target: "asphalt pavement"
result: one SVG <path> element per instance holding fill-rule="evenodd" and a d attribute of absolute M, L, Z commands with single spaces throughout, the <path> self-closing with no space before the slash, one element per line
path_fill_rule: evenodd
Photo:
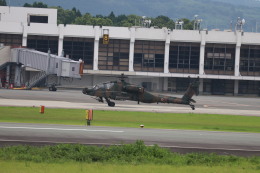
<path fill-rule="evenodd" d="M 138 140 L 143 140 L 148 145 L 152 145 L 157 144 L 162 147 L 169 148 L 173 151 L 182 153 L 193 152 L 213 152 L 221 154 L 232 154 L 246 156 L 250 156 L 255 155 L 260 156 L 260 133 L 213 132 L 205 131 L 179 130 L 170 130 L 131 128 L 72 126 L 58 125 L 34 124 L 0 123 L 0 146 L 21 144 L 40 145 L 50 145 L 58 143 L 79 143 L 87 145 L 109 145 L 127 143 L 132 143 Z M 227 114 L 249 116 L 260 116 L 260 99 L 256 97 L 249 98 L 241 97 L 211 96 L 198 96 L 193 98 L 198 102 L 195 105 L 197 109 L 193 111 L 188 105 L 166 104 L 138 104 L 132 101 L 116 101 L 116 107 L 108 107 L 106 103 L 101 103 L 89 96 L 84 95 L 80 90 L 59 90 L 55 92 L 51 92 L 47 90 L 14 90 L 0 89 L 0 106 L 22 106 L 33 107 L 43 105 L 50 108 L 68 108 L 83 109 L 135 111 L 167 112 L 192 113 Z M 171 95 L 174 96 L 181 97 L 181 95 Z"/>
<path fill-rule="evenodd" d="M 198 102 L 194 104 L 196 108 L 194 111 L 187 105 L 169 104 L 157 103 L 150 104 L 140 103 L 138 106 L 137 102 L 131 101 L 115 101 L 116 105 L 115 107 L 108 107 L 106 103 L 100 103 L 93 97 L 82 94 L 81 90 L 59 90 L 55 92 L 51 92 L 47 90 L 14 90 L 0 89 L 0 106 L 37 106 L 44 105 L 47 107 L 68 108 L 72 108 L 104 110 L 112 110 L 133 111 L 131 110 L 139 111 L 162 112 L 185 113 L 197 113 L 220 114 L 242 115 L 255 116 L 260 116 L 260 98 L 256 97 L 247 98 L 245 97 L 223 96 L 196 96 L 192 98 Z M 171 94 L 171 96 L 182 97 L 182 95 L 175 95 Z"/>
<path fill-rule="evenodd" d="M 141 140 L 145 142 L 146 145 L 152 145 L 156 144 L 165 148 L 169 148 L 173 151 L 182 153 L 191 152 L 215 152 L 221 154 L 231 154 L 247 156 L 255 155 L 260 156 L 260 133 L 248 133 L 226 132 L 203 131 L 183 130 L 164 130 L 156 129 L 134 128 L 103 127 L 60 125 L 36 124 L 14 123 L 0 123 L 0 144 L 1 146 L 16 144 L 47 145 L 61 143 L 78 143 L 88 145 L 100 145 L 104 146 L 109 145 L 118 145 L 126 143 L 133 143 L 137 140 Z"/>

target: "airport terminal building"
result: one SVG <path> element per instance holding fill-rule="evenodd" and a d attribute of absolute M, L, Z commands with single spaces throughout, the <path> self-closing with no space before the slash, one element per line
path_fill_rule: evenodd
<path fill-rule="evenodd" d="M 228 30 L 224 31 L 212 30 L 170 30 L 166 28 L 159 29 L 152 27 L 148 28 L 140 27 L 122 27 L 100 26 L 72 25 L 57 24 L 57 9 L 48 9 L 17 7 L 8 7 L 0 6 L 0 43 L 5 46 L 18 47 L 22 46 L 47 53 L 50 48 L 51 53 L 70 58 L 77 61 L 81 58 L 84 62 L 84 73 L 81 79 L 74 79 L 62 78 L 58 81 L 61 85 L 82 87 L 89 86 L 115 79 L 114 76 L 123 73 L 129 77 L 129 82 L 142 85 L 148 90 L 159 92 L 163 91 L 176 93 L 183 92 L 188 85 L 189 81 L 188 76 L 192 78 L 200 77 L 200 93 L 208 94 L 231 95 L 258 95 L 260 88 L 260 33 L 243 32 L 242 30 Z M 21 79 L 23 84 L 28 78 L 38 72 L 32 69 L 25 69 L 21 74 L 26 76 Z M 7 67 L 0 68 L 0 78 L 3 78 Z M 108 43 L 104 41 L 104 36 L 108 36 Z M 10 64 L 11 74 L 15 68 Z M 49 77 L 48 80 L 52 80 L 56 77 Z M 9 82 L 13 82 L 11 77 Z"/>

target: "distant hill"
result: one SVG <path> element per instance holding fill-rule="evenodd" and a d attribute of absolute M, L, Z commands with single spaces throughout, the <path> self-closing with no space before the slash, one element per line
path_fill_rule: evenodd
<path fill-rule="evenodd" d="M 219 2 L 223 2 L 238 6 L 243 6 L 256 7 L 260 7 L 260 0 L 211 0 L 214 1 Z"/>
<path fill-rule="evenodd" d="M 195 14 L 200 15 L 198 16 L 204 20 L 202 24 L 203 28 L 216 29 L 214 28 L 223 29 L 229 29 L 231 26 L 231 21 L 233 21 L 233 28 L 236 21 L 237 17 L 246 18 L 246 24 L 243 28 L 248 31 L 255 31 L 257 26 L 258 31 L 260 31 L 260 0 L 130 0 L 83 0 L 41 0 L 41 2 L 45 3 L 49 6 L 60 6 L 66 9 L 70 9 L 74 7 L 78 9 L 83 13 L 89 13 L 93 15 L 101 14 L 102 15 L 108 15 L 112 10 L 115 15 L 126 14 L 126 15 L 133 14 L 142 16 L 155 17 L 160 15 L 164 15 L 169 17 L 174 20 L 178 18 L 187 18 L 192 20 Z M 11 6 L 23 6 L 24 3 L 32 3 L 36 0 L 10 0 Z"/>

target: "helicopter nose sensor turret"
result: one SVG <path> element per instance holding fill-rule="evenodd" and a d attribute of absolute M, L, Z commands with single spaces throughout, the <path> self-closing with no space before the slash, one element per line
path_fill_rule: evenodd
<path fill-rule="evenodd" d="M 84 88 L 82 91 L 83 94 L 87 94 L 88 92 L 88 88 Z"/>

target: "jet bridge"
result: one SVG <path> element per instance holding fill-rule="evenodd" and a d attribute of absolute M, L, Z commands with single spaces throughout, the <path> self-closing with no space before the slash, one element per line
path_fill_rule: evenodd
<path fill-rule="evenodd" d="M 55 55 L 48 53 L 41 52 L 34 50 L 23 48 L 15 48 L 11 50 L 11 59 L 10 61 L 14 63 L 21 64 L 25 67 L 29 67 L 40 71 L 36 76 L 32 77 L 28 83 L 28 84 L 27 88 L 31 88 L 37 84 L 37 83 L 45 78 L 49 75 L 56 75 L 59 77 L 80 78 L 83 73 L 83 68 L 84 62 L 80 61 L 82 60 L 77 61 L 71 60 L 71 59 Z"/>

